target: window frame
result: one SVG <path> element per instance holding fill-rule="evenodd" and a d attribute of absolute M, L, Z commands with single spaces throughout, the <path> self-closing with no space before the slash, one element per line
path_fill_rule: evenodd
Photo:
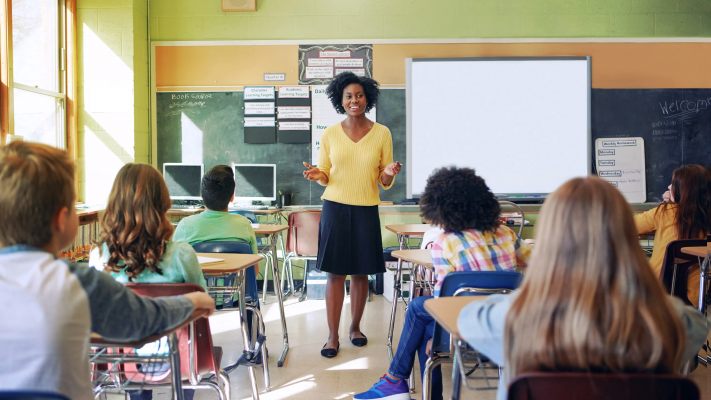
<path fill-rule="evenodd" d="M 14 82 L 13 71 L 12 7 L 12 0 L 0 0 L 0 132 L 0 145 L 4 145 L 14 134 L 14 90 L 17 89 L 52 97 L 60 101 L 63 111 L 58 116 L 58 122 L 62 128 L 57 135 L 57 142 L 60 148 L 66 149 L 75 160 L 76 156 L 77 112 L 76 103 L 77 86 L 76 79 L 76 60 L 77 48 L 76 33 L 77 25 L 76 12 L 77 0 L 57 0 L 58 8 L 57 16 L 58 20 L 57 44 L 59 92 L 51 91 Z"/>

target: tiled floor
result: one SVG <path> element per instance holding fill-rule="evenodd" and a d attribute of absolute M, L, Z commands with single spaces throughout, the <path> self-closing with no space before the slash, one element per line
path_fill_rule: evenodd
<path fill-rule="evenodd" d="M 267 332 L 267 342 L 270 353 L 269 364 L 271 379 L 271 389 L 266 393 L 260 368 L 256 370 L 261 399 L 269 400 L 286 399 L 352 399 L 353 394 L 366 390 L 387 371 L 389 364 L 386 340 L 391 303 L 382 296 L 373 296 L 373 301 L 367 305 L 362 325 L 363 332 L 368 336 L 369 344 L 362 348 L 353 347 L 347 338 L 350 321 L 350 305 L 347 298 L 340 327 L 341 347 L 338 357 L 326 360 L 319 353 L 327 338 L 325 301 L 310 300 L 300 303 L 293 297 L 286 299 L 286 311 L 290 345 L 290 350 L 285 365 L 281 368 L 277 368 L 277 360 L 281 351 L 281 328 L 278 308 L 275 303 L 275 297 L 269 296 L 267 304 L 262 306 Z M 228 365 L 238 358 L 242 350 L 242 341 L 238 329 L 237 312 L 217 312 L 210 320 L 215 345 L 222 346 L 225 352 L 222 365 Z M 251 388 L 246 368 L 241 367 L 230 374 L 232 389 L 232 399 L 251 399 Z M 711 387 L 708 382 L 711 371 L 700 366 L 692 375 L 699 386 L 704 400 L 711 400 Z M 496 397 L 494 391 L 468 392 L 462 389 L 463 399 L 492 400 Z M 445 391 L 444 398 L 449 399 L 448 388 L 452 369 L 445 366 L 443 370 Z M 196 393 L 195 399 L 217 399 L 216 393 L 202 389 Z M 402 326 L 403 308 L 399 306 L 395 343 L 399 338 L 399 331 Z M 170 399 L 170 393 L 165 390 L 156 390 L 154 399 Z M 418 378 L 417 393 L 411 396 L 416 399 L 421 398 L 421 383 Z"/>

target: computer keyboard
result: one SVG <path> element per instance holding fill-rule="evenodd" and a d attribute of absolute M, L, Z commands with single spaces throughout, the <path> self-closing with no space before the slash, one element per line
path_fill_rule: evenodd
<path fill-rule="evenodd" d="M 203 207 L 204 206 L 196 205 L 177 204 L 173 204 L 172 203 L 171 208 L 176 209 L 202 209 Z"/>
<path fill-rule="evenodd" d="M 269 206 L 253 205 L 246 205 L 248 206 L 230 207 L 229 209 L 230 211 L 239 210 L 268 210 Z"/>

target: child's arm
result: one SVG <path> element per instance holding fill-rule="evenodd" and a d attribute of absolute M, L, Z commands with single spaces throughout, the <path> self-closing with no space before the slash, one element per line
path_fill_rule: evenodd
<path fill-rule="evenodd" d="M 169 330 L 181 324 L 191 315 L 195 308 L 204 308 L 210 312 L 208 301 L 202 297 L 210 295 L 198 296 L 193 296 L 193 300 L 186 296 L 176 296 L 157 298 L 151 298 L 137 295 L 107 275 L 100 272 L 93 268 L 70 266 L 71 271 L 76 275 L 88 297 L 93 331 L 110 340 L 129 341 L 139 340 L 154 334 Z"/>
<path fill-rule="evenodd" d="M 207 290 L 206 282 L 202 272 L 202 268 L 198 260 L 196 253 L 192 247 L 186 243 L 181 243 L 173 242 L 173 246 L 180 246 L 176 249 L 178 258 L 176 261 L 182 269 L 184 277 L 186 283 L 194 283 L 200 285 L 206 292 Z"/>
<path fill-rule="evenodd" d="M 638 233 L 648 233 L 654 231 L 656 228 L 656 218 L 655 218 L 658 208 L 654 208 L 645 212 L 641 214 L 634 215 L 634 219 L 637 229 Z"/>
<path fill-rule="evenodd" d="M 490 295 L 485 300 L 475 301 L 463 308 L 459 315 L 457 323 L 460 335 L 467 343 L 499 365 L 504 365 L 504 328 L 506 315 L 515 297 L 515 293 L 504 295 Z"/>
<path fill-rule="evenodd" d="M 526 268 L 529 260 L 531 256 L 531 248 L 530 244 L 520 238 L 517 234 L 512 231 L 514 236 L 515 244 L 514 242 L 515 249 L 516 261 L 516 265 L 521 268 Z"/>

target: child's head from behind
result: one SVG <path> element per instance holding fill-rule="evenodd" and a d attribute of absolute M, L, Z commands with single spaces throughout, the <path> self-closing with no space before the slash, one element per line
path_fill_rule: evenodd
<path fill-rule="evenodd" d="M 57 252 L 71 244 L 76 234 L 78 222 L 74 208 L 75 195 L 74 180 L 74 164 L 66 152 L 43 144 L 23 142 L 13 142 L 0 149 L 0 248 L 15 245 L 27 245 L 38 248 L 45 248 L 49 245 Z"/>
<path fill-rule="evenodd" d="M 435 170 L 428 179 L 424 192 L 421 197 L 420 202 L 423 218 L 434 225 L 439 226 L 447 232 L 460 232 L 466 229 L 474 229 L 480 231 L 493 231 L 500 225 L 500 207 L 499 203 L 483 179 L 477 175 L 474 170 L 467 168 L 447 167 Z"/>
<path fill-rule="evenodd" d="M 131 278 L 136 278 L 147 266 L 152 272 L 162 273 L 157 266 L 165 249 L 165 244 L 170 238 L 174 230 L 165 213 L 172 207 L 168 189 L 160 173 L 150 165 L 142 164 L 126 164 L 118 173 L 111 191 L 102 223 L 101 243 L 106 243 L 109 249 L 109 259 L 104 269 L 115 272 L 125 267 L 117 265 L 122 260 L 126 263 L 124 272 Z"/>
<path fill-rule="evenodd" d="M 671 190 L 672 199 L 677 206 L 677 213 L 675 225 L 680 239 L 695 239 L 711 233 L 711 189 L 711 170 L 701 165 L 684 165 L 674 170 L 672 177 Z"/>
<path fill-rule="evenodd" d="M 589 177 L 569 180 L 546 200 L 538 220 L 536 245 L 531 262 L 518 296 L 507 315 L 505 332 L 508 366 L 511 378 L 523 372 L 546 371 L 651 372 L 677 373 L 685 338 L 680 322 L 650 267 L 639 243 L 631 208 L 616 188 L 599 178 Z"/>
<path fill-rule="evenodd" d="M 205 207 L 211 210 L 220 211 L 227 210 L 229 203 L 233 200 L 235 189 L 235 181 L 233 169 L 226 165 L 217 165 L 209 170 L 202 178 L 201 187 L 201 193 Z"/>

